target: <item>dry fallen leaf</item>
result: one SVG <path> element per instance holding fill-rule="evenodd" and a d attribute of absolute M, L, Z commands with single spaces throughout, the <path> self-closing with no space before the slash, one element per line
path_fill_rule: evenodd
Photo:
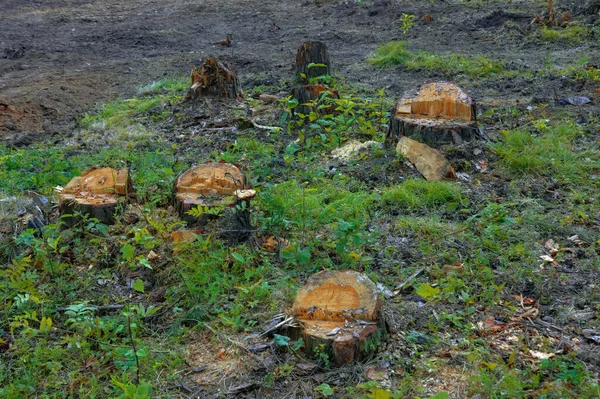
<path fill-rule="evenodd" d="M 369 380 L 376 381 L 383 381 L 389 378 L 388 370 L 384 368 L 378 367 L 380 368 L 367 368 L 365 371 L 365 378 Z"/>

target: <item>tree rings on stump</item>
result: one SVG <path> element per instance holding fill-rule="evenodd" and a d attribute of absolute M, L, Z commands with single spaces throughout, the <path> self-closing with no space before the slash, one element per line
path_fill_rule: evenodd
<path fill-rule="evenodd" d="M 293 112 L 307 115 L 311 112 L 315 112 L 324 114 L 333 112 L 335 107 L 332 105 L 328 107 L 319 107 L 320 105 L 317 100 L 323 99 L 322 96 L 332 99 L 339 99 L 339 95 L 338 92 L 320 84 L 308 85 L 298 86 L 292 89 L 291 96 L 298 101 L 298 105 L 294 108 Z"/>
<path fill-rule="evenodd" d="M 104 224 L 113 224 L 115 215 L 123 202 L 128 200 L 133 190 L 127 169 L 116 170 L 108 167 L 102 168 L 92 168 L 73 178 L 62 191 L 60 195 L 59 209 L 61 215 L 72 215 L 76 212 L 88 215 L 92 218 L 96 218 Z M 64 221 L 69 225 L 76 223 L 76 218 L 68 218 Z"/>
<path fill-rule="evenodd" d="M 311 276 L 306 283 L 299 291 L 294 302 L 292 311 L 299 323 L 299 327 L 292 327 L 292 334 L 294 338 L 303 337 L 306 352 L 312 354 L 321 344 L 326 352 L 332 356 L 335 364 L 340 365 L 350 362 L 364 359 L 372 355 L 383 339 L 384 325 L 381 315 L 381 305 L 375 284 L 366 275 L 353 271 L 323 271 Z"/>
<path fill-rule="evenodd" d="M 246 204 L 257 193 L 249 188 L 244 173 L 235 165 L 222 162 L 208 162 L 193 167 L 182 173 L 175 182 L 175 206 L 181 218 L 189 224 L 204 228 L 212 220 L 219 220 L 222 229 L 230 231 L 233 233 L 246 231 L 250 229 L 248 209 Z M 199 206 L 207 210 L 198 217 L 190 215 L 188 211 Z M 222 215 L 218 215 L 210 210 L 218 210 L 222 210 Z M 244 209 L 236 209 L 236 205 L 241 205 Z"/>
<path fill-rule="evenodd" d="M 302 44 L 297 51 L 296 62 L 296 75 L 299 83 L 310 84 L 310 79 L 321 76 L 330 74 L 330 59 L 327 47 L 324 43 L 317 41 L 307 41 Z"/>
<path fill-rule="evenodd" d="M 386 141 L 391 146 L 395 146 L 401 136 L 405 136 L 434 147 L 450 144 L 459 145 L 481 137 L 476 122 L 476 113 L 475 104 L 469 93 L 453 84 L 445 82 L 434 82 L 422 85 L 419 90 L 406 93 L 397 103 L 392 111 Z"/>
<path fill-rule="evenodd" d="M 228 98 L 237 98 L 242 95 L 242 91 L 235 69 L 225 63 L 214 58 L 209 58 L 199 67 L 194 67 L 191 74 L 192 84 L 186 96 L 186 100 L 192 101 L 204 96 L 214 96 Z"/>

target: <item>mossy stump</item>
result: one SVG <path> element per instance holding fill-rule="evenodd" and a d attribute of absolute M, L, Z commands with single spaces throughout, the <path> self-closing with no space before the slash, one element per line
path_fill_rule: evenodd
<path fill-rule="evenodd" d="M 386 141 L 387 146 L 391 147 L 396 146 L 400 137 L 405 136 L 434 147 L 439 147 L 445 145 L 459 145 L 481 138 L 476 120 L 476 105 L 469 93 L 453 84 L 445 82 L 434 82 L 422 85 L 418 91 L 411 91 L 402 96 L 392 110 Z"/>
<path fill-rule="evenodd" d="M 330 74 L 330 57 L 327 47 L 324 43 L 317 41 L 307 41 L 302 44 L 297 51 L 296 60 L 296 77 L 299 83 L 310 84 L 312 78 Z"/>
<path fill-rule="evenodd" d="M 61 215 L 73 215 L 77 212 L 87 215 L 91 218 L 96 218 L 102 223 L 109 225 L 115 223 L 115 215 L 121 211 L 129 200 L 133 192 L 133 188 L 127 168 L 118 170 L 107 167 L 95 167 L 85 171 L 79 176 L 73 178 L 61 192 L 59 202 L 59 210 Z M 62 218 L 67 225 L 74 225 L 80 219 L 75 217 Z"/>
<path fill-rule="evenodd" d="M 206 96 L 213 96 L 225 98 L 238 98 L 242 96 L 241 86 L 234 68 L 223 62 L 214 58 L 209 58 L 199 67 L 192 68 L 191 77 L 192 83 L 186 96 L 186 100 L 193 101 Z"/>
<path fill-rule="evenodd" d="M 175 181 L 174 190 L 175 206 L 181 218 L 190 225 L 205 230 L 210 228 L 211 222 L 218 222 L 220 229 L 232 234 L 246 235 L 250 227 L 248 201 L 255 196 L 256 192 L 248 188 L 248 184 L 245 175 L 237 165 L 221 162 L 208 162 L 193 167 L 183 172 Z M 197 207 L 203 207 L 203 212 L 199 215 L 189 215 L 189 211 Z"/>
<path fill-rule="evenodd" d="M 381 312 L 381 304 L 375 284 L 366 275 L 353 271 L 323 271 L 311 276 L 303 287 L 299 290 L 293 305 L 292 311 L 298 322 L 298 327 L 291 327 L 290 334 L 294 339 L 303 338 L 305 352 L 311 355 L 322 349 L 337 366 L 370 358 L 377 349 L 385 335 L 385 328 Z"/>

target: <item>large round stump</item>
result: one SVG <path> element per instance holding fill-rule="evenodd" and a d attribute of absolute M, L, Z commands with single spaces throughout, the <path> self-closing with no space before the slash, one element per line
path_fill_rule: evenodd
<path fill-rule="evenodd" d="M 309 84 L 311 79 L 321 76 L 330 74 L 330 59 L 327 47 L 324 43 L 317 41 L 307 41 L 302 44 L 297 51 L 296 62 L 296 75 L 299 83 Z"/>
<path fill-rule="evenodd" d="M 330 355 L 336 365 L 364 359 L 370 357 L 382 341 L 385 329 L 381 313 L 381 304 L 375 284 L 366 275 L 352 271 L 323 271 L 313 275 L 299 291 L 293 305 L 293 314 L 299 322 L 299 327 L 294 327 L 291 332 L 294 338 L 303 337 L 306 352 L 312 355 L 321 344 L 323 350 Z"/>
<path fill-rule="evenodd" d="M 181 218 L 190 224 L 199 227 L 207 227 L 210 221 L 219 220 L 221 227 L 234 233 L 250 230 L 249 217 L 247 205 L 240 209 L 236 209 L 236 205 L 241 205 L 255 196 L 256 192 L 249 189 L 244 173 L 235 165 L 227 163 L 208 162 L 188 169 L 179 176 L 175 183 L 175 206 Z M 192 215 L 188 212 L 196 207 L 202 207 L 204 211 L 199 215 Z"/>
<path fill-rule="evenodd" d="M 476 112 L 475 103 L 469 93 L 453 84 L 445 82 L 435 82 L 422 85 L 418 91 L 412 91 L 403 95 L 392 110 L 386 141 L 389 146 L 395 146 L 401 136 L 405 136 L 434 147 L 450 144 L 459 145 L 481 137 L 476 122 Z"/>
<path fill-rule="evenodd" d="M 199 67 L 194 67 L 191 74 L 192 84 L 187 93 L 186 99 L 192 101 L 205 96 L 214 96 L 228 98 L 239 98 L 242 94 L 241 87 L 235 69 L 225 63 L 214 58 L 209 58 Z"/>
<path fill-rule="evenodd" d="M 61 215 L 74 215 L 77 211 L 96 219 L 105 224 L 113 224 L 115 220 L 114 215 L 118 213 L 133 192 L 132 186 L 127 169 L 116 170 L 108 167 L 102 168 L 92 168 L 73 178 L 62 191 L 60 195 L 59 208 Z M 63 218 L 68 225 L 74 225 L 79 219 L 71 216 L 71 218 Z"/>

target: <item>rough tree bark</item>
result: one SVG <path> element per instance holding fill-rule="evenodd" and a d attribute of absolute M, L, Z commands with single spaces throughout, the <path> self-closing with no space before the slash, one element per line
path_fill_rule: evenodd
<path fill-rule="evenodd" d="M 311 78 L 317 77 L 330 74 L 330 59 L 327 47 L 324 43 L 317 41 L 307 41 L 302 44 L 297 51 L 296 62 L 296 75 L 298 82 L 305 84 L 309 84 Z"/>
<path fill-rule="evenodd" d="M 182 173 L 175 182 L 174 188 L 175 194 L 175 206 L 181 218 L 190 225 L 206 229 L 210 221 L 218 220 L 222 229 L 235 233 L 248 231 L 250 227 L 248 207 L 243 210 L 235 209 L 236 205 L 247 202 L 256 195 L 256 191 L 249 189 L 244 173 L 235 165 L 227 163 L 208 162 L 189 169 Z M 223 208 L 223 214 L 219 216 L 209 213 L 204 213 L 199 218 L 186 213 L 196 206 L 211 208 Z"/>
<path fill-rule="evenodd" d="M 450 83 L 442 82 L 426 83 L 417 91 L 408 92 L 400 99 L 392 110 L 386 141 L 389 146 L 395 146 L 401 136 L 405 136 L 434 147 L 450 144 L 459 145 L 481 137 L 476 122 L 476 112 L 475 103 L 469 94 L 462 89 Z"/>
<path fill-rule="evenodd" d="M 133 188 L 129 176 L 128 169 L 117 170 L 105 167 L 106 168 L 92 168 L 73 178 L 62 191 L 60 195 L 59 210 L 61 215 L 73 215 L 76 211 L 85 214 L 92 218 L 96 218 L 105 224 L 113 224 L 115 220 L 114 215 L 122 209 L 124 203 L 128 201 L 133 192 Z M 63 219 L 67 225 L 74 225 L 79 219 L 72 217 Z"/>
<path fill-rule="evenodd" d="M 241 87 L 235 69 L 225 63 L 214 58 L 209 58 L 199 67 L 194 67 L 191 74 L 192 84 L 186 96 L 186 100 L 192 101 L 205 96 L 214 96 L 228 98 L 236 98 L 241 97 L 242 93 Z"/>
<path fill-rule="evenodd" d="M 365 275 L 352 271 L 323 271 L 313 275 L 299 291 L 294 302 L 292 310 L 300 326 L 291 328 L 290 335 L 295 339 L 302 337 L 304 341 L 304 350 L 310 354 L 314 354 L 315 349 L 322 345 L 324 350 L 329 354 L 335 364 L 340 365 L 354 361 L 359 361 L 372 355 L 384 338 L 385 330 L 384 322 L 381 316 L 381 305 L 375 284 Z"/>

